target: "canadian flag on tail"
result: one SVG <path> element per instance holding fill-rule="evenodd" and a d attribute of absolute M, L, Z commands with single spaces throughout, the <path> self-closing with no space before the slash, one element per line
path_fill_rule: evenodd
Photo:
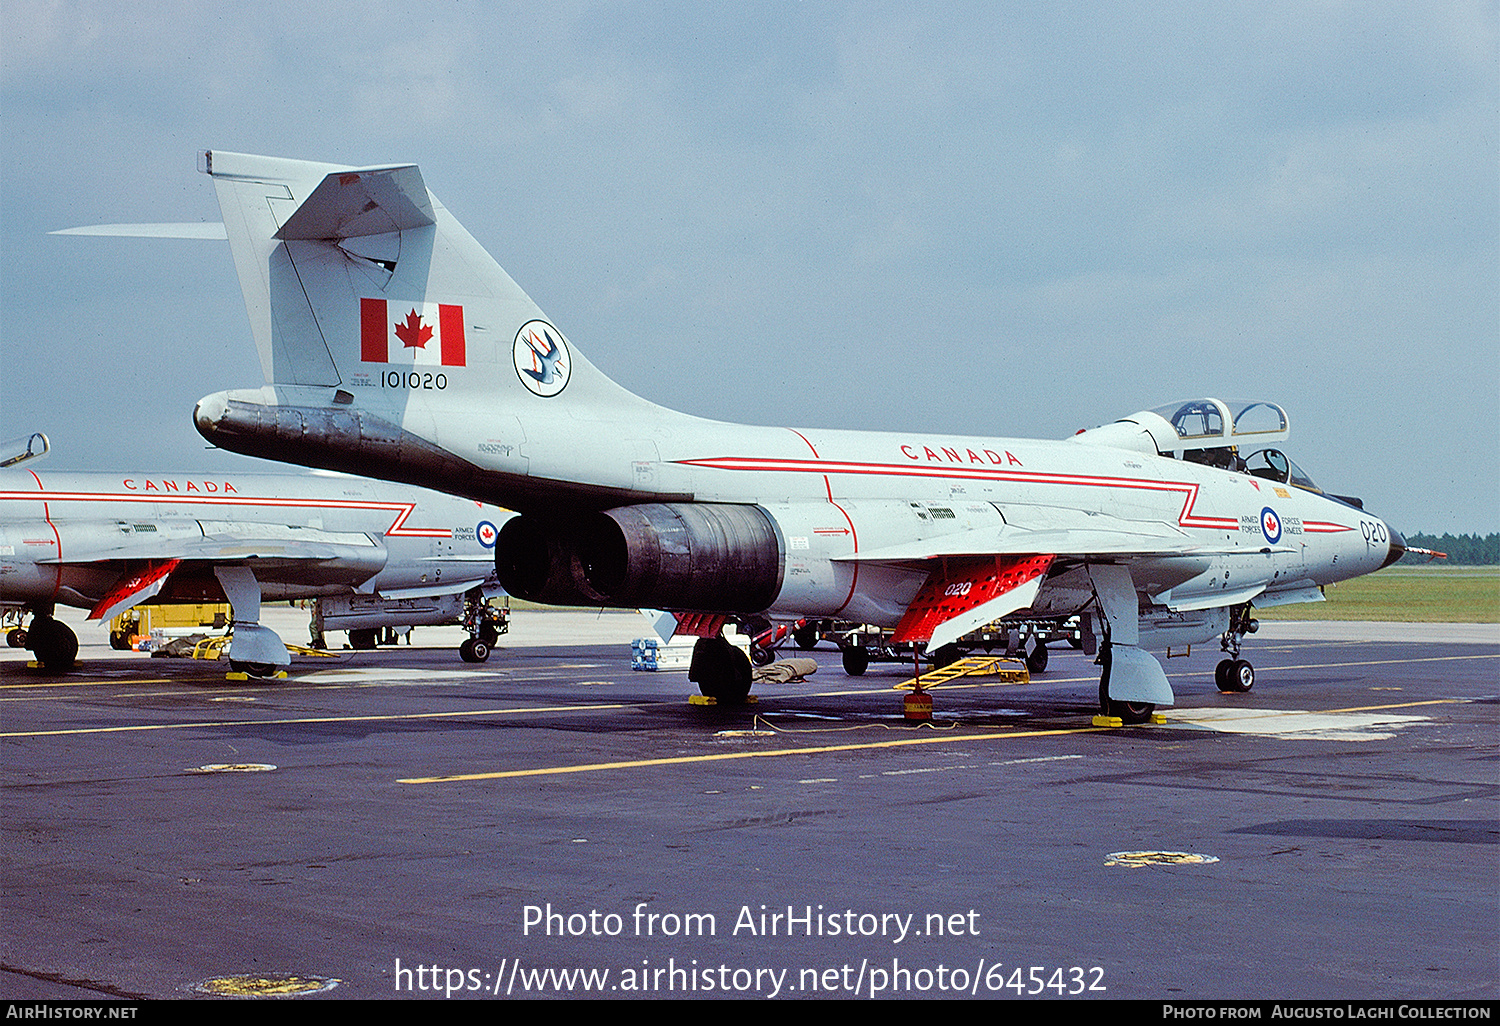
<path fill-rule="evenodd" d="M 461 305 L 429 303 L 400 303 L 379 299 L 361 298 L 361 361 L 368 363 L 391 363 L 458 367 L 465 366 L 466 357 L 463 309 Z"/>

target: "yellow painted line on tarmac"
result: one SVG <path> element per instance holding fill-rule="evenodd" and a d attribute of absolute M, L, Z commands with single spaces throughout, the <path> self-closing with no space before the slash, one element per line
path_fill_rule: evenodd
<path fill-rule="evenodd" d="M 1373 712 L 1397 709 L 1446 704 L 1468 704 L 1473 699 L 1436 699 L 1432 700 L 1418 700 L 1407 702 L 1345 708 L 1341 709 L 1323 710 L 1321 714 Z"/>
<path fill-rule="evenodd" d="M 444 678 L 434 681 L 354 681 L 334 683 L 297 683 L 294 679 L 250 678 L 251 685 L 259 681 L 263 687 L 245 686 L 243 681 L 232 682 L 243 686 L 230 687 L 223 676 L 214 676 L 201 681 L 202 686 L 189 689 L 148 692 L 131 690 L 118 692 L 105 697 L 113 699 L 143 699 L 197 697 L 212 701 L 239 695 L 249 694 L 257 698 L 273 698 L 311 692 L 404 687 L 452 687 L 454 678 Z M 64 700 L 69 696 L 65 694 L 0 696 L 0 703 L 28 701 L 51 701 Z M 157 683 L 184 683 L 180 680 L 100 682 L 120 686 Z M 204 686 L 216 686 L 211 690 Z"/>
<path fill-rule="evenodd" d="M 415 721 L 529 713 L 586 712 L 614 710 L 630 708 L 630 703 L 551 706 L 547 707 L 522 707 L 443 712 L 369 715 L 203 721 L 169 724 L 141 724 L 117 726 L 0 733 L 0 738 L 21 738 L 197 729 L 208 727 L 250 727 L 274 725 L 295 725 L 340 723 Z"/>
<path fill-rule="evenodd" d="M 465 774 L 399 779 L 398 784 L 428 784 L 502 779 L 532 776 L 580 773 L 761 758 L 770 758 L 885 749 L 923 745 L 1006 741 L 1014 739 L 1072 735 L 1115 729 L 1089 726 L 1085 727 L 956 736 L 951 735 L 905 738 L 875 742 L 684 756 Z"/>
<path fill-rule="evenodd" d="M 157 684 L 175 682 L 180 682 L 181 678 L 148 678 L 148 679 L 62 680 L 38 680 L 24 683 L 6 684 L 0 685 L 0 691 L 26 689 L 76 687 L 121 686 L 125 684 Z"/>

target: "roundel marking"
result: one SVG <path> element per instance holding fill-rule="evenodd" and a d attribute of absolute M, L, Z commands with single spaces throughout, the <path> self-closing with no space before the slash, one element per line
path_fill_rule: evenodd
<path fill-rule="evenodd" d="M 1274 544 L 1281 540 L 1282 532 L 1281 522 L 1275 511 L 1268 506 L 1261 511 L 1260 520 L 1263 533 L 1269 543 Z"/>
<path fill-rule="evenodd" d="M 482 547 L 489 549 L 494 547 L 497 537 L 497 528 L 492 522 L 485 520 L 478 523 L 476 527 L 476 537 Z"/>
<path fill-rule="evenodd" d="M 513 346 L 514 364 L 519 380 L 532 393 L 545 398 L 555 396 L 565 388 L 571 376 L 571 355 L 562 333 L 546 321 L 538 319 L 527 322 L 518 330 Z"/>

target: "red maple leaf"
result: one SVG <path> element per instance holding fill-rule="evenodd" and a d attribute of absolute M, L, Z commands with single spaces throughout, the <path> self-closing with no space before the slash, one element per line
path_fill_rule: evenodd
<path fill-rule="evenodd" d="M 433 328 L 422 324 L 422 318 L 413 308 L 404 322 L 395 322 L 395 334 L 403 343 L 405 348 L 425 348 L 425 343 L 433 336 Z"/>

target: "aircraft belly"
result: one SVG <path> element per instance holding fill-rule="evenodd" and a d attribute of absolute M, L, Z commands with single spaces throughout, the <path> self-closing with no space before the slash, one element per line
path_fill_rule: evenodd
<path fill-rule="evenodd" d="M 1146 591 L 1159 603 L 1172 609 L 1202 609 L 1217 605 L 1232 605 L 1251 600 L 1273 582 L 1295 576 L 1290 565 L 1293 554 L 1248 551 L 1243 555 L 1215 556 L 1201 572 L 1168 588 Z"/>
<path fill-rule="evenodd" d="M 42 565 L 22 559 L 13 559 L 9 556 L 0 556 L 0 603 L 19 603 L 42 602 L 52 600 L 60 585 L 60 567 L 53 565 Z"/>
<path fill-rule="evenodd" d="M 95 564 L 68 564 L 58 568 L 58 601 L 68 605 L 91 607 L 109 591 L 122 576 L 122 570 L 118 564 L 99 563 Z"/>
<path fill-rule="evenodd" d="M 1224 605 L 1205 609 L 1181 612 L 1155 609 L 1142 613 L 1139 626 L 1140 646 L 1159 650 L 1209 642 L 1221 636 L 1229 628 L 1229 611 Z"/>
<path fill-rule="evenodd" d="M 1028 609 L 1019 611 L 1016 615 L 1029 614 L 1038 618 L 1064 617 L 1074 615 L 1088 606 L 1094 599 L 1093 589 L 1083 568 L 1075 568 L 1055 577 L 1045 580 Z"/>
<path fill-rule="evenodd" d="M 853 621 L 885 627 L 894 627 L 904 614 L 906 607 L 924 583 L 926 574 L 914 573 L 893 567 L 876 567 L 866 566 L 860 569 L 859 587 L 840 613 L 842 617 Z"/>

